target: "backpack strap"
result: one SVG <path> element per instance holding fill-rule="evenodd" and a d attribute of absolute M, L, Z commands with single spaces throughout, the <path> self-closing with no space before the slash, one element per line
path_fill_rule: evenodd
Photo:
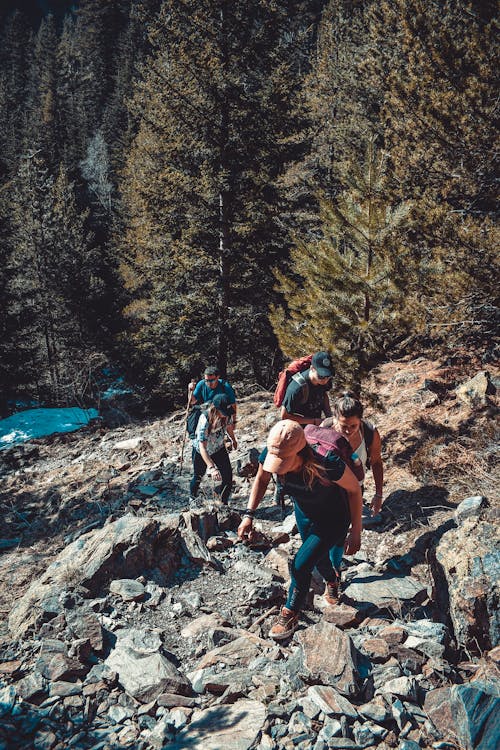
<path fill-rule="evenodd" d="M 309 395 L 309 385 L 308 381 L 301 372 L 297 372 L 292 376 L 292 380 L 299 384 L 301 388 L 301 401 L 302 405 L 306 403 L 308 399 Z"/>
<path fill-rule="evenodd" d="M 364 437 L 367 454 L 367 468 L 370 468 L 370 449 L 373 442 L 375 428 L 376 427 L 369 422 L 362 420 L 363 437 Z"/>

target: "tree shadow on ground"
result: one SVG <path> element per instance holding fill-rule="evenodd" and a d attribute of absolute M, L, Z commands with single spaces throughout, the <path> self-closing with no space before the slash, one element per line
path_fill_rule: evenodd
<path fill-rule="evenodd" d="M 377 527 L 373 527 L 373 531 L 380 533 L 397 530 L 403 532 L 419 526 L 426 527 L 431 524 L 433 516 L 444 511 L 453 511 L 457 506 L 448 500 L 449 493 L 444 487 L 437 485 L 426 485 L 414 490 L 396 490 L 387 496 L 382 509 L 382 523 Z"/>
<path fill-rule="evenodd" d="M 75 486 L 75 483 L 54 482 L 48 487 L 37 489 L 24 489 L 21 484 L 15 489 L 9 488 L 0 492 L 0 517 L 2 529 L 1 534 L 4 544 L 0 549 L 0 553 L 32 546 L 41 540 L 47 541 L 61 537 L 65 545 L 88 531 L 101 527 L 111 518 L 129 512 L 139 515 L 152 510 L 158 513 L 177 513 L 189 509 L 189 498 L 168 477 L 164 478 L 158 492 L 148 497 L 136 489 L 150 484 L 150 472 L 145 472 L 118 486 L 112 486 L 117 472 L 110 469 L 95 474 L 86 485 Z"/>
<path fill-rule="evenodd" d="M 230 747 L 230 736 L 226 734 L 226 731 L 231 728 L 236 728 L 239 723 L 247 716 L 247 712 L 242 710 L 236 713 L 233 706 L 229 705 L 211 707 L 205 710 L 203 715 L 191 721 L 187 728 L 181 731 L 173 743 L 168 745 L 169 749 L 174 750 L 186 750 L 203 747 L 204 741 L 209 739 L 215 733 L 225 731 L 225 742 L 229 741 Z M 228 713 L 232 709 L 233 713 Z"/>

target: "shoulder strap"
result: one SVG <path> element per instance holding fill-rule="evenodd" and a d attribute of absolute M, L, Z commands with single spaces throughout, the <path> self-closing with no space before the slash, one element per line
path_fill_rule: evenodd
<path fill-rule="evenodd" d="M 370 423 L 364 420 L 362 421 L 363 427 L 363 434 L 365 441 L 367 452 L 369 452 L 373 439 L 375 427 Z"/>
<path fill-rule="evenodd" d="M 366 450 L 367 454 L 366 465 L 367 469 L 371 468 L 370 454 L 370 450 L 373 440 L 374 433 L 375 427 L 370 423 L 362 419 L 363 431 L 363 435 L 365 442 Z"/>
<path fill-rule="evenodd" d="M 309 386 L 308 381 L 302 373 L 303 372 L 296 372 L 292 377 L 293 380 L 300 385 L 301 389 L 301 399 L 303 405 L 307 402 L 309 394 Z"/>

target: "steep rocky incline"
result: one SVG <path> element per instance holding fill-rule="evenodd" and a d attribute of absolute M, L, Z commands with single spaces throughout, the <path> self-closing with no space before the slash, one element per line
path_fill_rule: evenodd
<path fill-rule="evenodd" d="M 190 450 L 186 444 L 181 467 L 183 412 L 162 420 L 110 429 L 95 425 L 82 432 L 35 441 L 0 453 L 2 520 L 0 546 L 0 748 L 165 748 L 267 750 L 346 748 L 494 748 L 499 735 L 500 697 L 498 587 L 500 560 L 495 465 L 498 372 L 423 359 L 388 363 L 373 373 L 366 387 L 371 400 L 367 413 L 381 430 L 386 471 L 386 500 L 378 523 L 367 521 L 360 553 L 344 560 L 342 600 L 336 608 L 325 604 L 320 581 L 315 579 L 298 631 L 289 642 L 275 643 L 266 635 L 287 590 L 289 559 L 300 543 L 290 503 L 283 510 L 273 505 L 271 489 L 259 509 L 258 538 L 250 547 L 239 542 L 235 532 L 248 495 L 247 460 L 250 449 L 263 446 L 268 428 L 278 418 L 269 392 L 254 392 L 241 397 L 233 499 L 221 506 L 205 478 L 201 507 L 188 509 Z"/>

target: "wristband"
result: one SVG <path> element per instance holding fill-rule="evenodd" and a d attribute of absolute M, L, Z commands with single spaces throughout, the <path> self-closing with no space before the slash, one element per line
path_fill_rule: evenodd
<path fill-rule="evenodd" d="M 253 509 L 246 509 L 244 512 L 243 517 L 247 517 L 253 520 L 254 516 L 255 518 L 256 511 Z"/>
<path fill-rule="evenodd" d="M 374 496 L 378 498 L 382 498 L 383 496 L 383 494 L 381 493 L 375 493 Z"/>

